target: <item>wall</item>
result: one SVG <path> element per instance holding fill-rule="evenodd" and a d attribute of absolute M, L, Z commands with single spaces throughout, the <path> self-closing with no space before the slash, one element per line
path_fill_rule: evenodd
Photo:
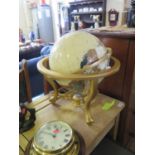
<path fill-rule="evenodd" d="M 27 39 L 30 31 L 32 31 L 33 24 L 32 21 L 32 15 L 31 10 L 28 6 L 26 2 L 26 0 L 19 0 L 19 26 L 23 31 L 26 36 Z M 130 7 L 129 5 L 131 1 L 132 0 L 107 0 L 106 21 L 106 26 L 109 26 L 108 17 L 108 11 L 112 8 L 117 9 L 115 10 L 119 11 L 119 16 L 118 25 L 121 25 L 125 23 L 124 20 L 125 13 L 125 9 Z M 47 4 L 49 4 L 51 6 L 53 22 L 54 40 L 56 41 L 60 37 L 59 28 L 59 24 L 58 13 L 59 15 L 58 8 L 58 2 L 67 2 L 67 0 L 46 0 Z M 32 1 L 35 2 L 40 3 L 41 0 L 29 0 L 31 3 Z M 70 1 L 74 1 L 72 0 L 68 0 L 68 2 Z"/>
<path fill-rule="evenodd" d="M 55 41 L 58 40 L 59 36 L 60 37 L 59 29 L 59 25 L 58 14 L 59 16 L 58 9 L 58 4 L 57 6 L 58 0 L 50 0 L 50 4 L 52 13 L 53 24 L 54 38 Z"/>
<path fill-rule="evenodd" d="M 41 4 L 41 0 L 19 0 L 19 27 L 23 30 L 24 36 L 25 34 L 26 39 L 28 39 L 28 35 L 30 31 L 32 31 L 33 26 L 32 13 L 32 12 L 29 6 L 31 6 L 28 4 L 33 3 Z M 59 34 L 58 12 L 57 4 L 58 0 L 46 0 L 46 4 L 49 4 L 51 7 L 53 21 L 54 35 L 54 40 L 57 40 L 58 39 L 60 35 Z"/>
<path fill-rule="evenodd" d="M 60 35 L 59 28 L 59 23 L 60 25 L 59 20 L 59 14 L 58 3 L 67 3 L 72 1 L 74 0 L 50 0 L 50 4 L 52 9 L 52 13 L 53 25 L 54 35 L 55 41 L 59 39 Z"/>
<path fill-rule="evenodd" d="M 20 28 L 22 29 L 24 34 L 27 39 L 28 37 L 29 32 L 32 30 L 32 19 L 31 10 L 29 9 L 25 0 L 19 0 L 19 28 Z"/>
<path fill-rule="evenodd" d="M 113 8 L 117 10 L 119 13 L 119 17 L 117 25 L 123 25 L 124 23 L 124 18 L 123 20 L 124 16 L 125 7 L 126 3 L 130 0 L 107 0 L 107 4 L 106 9 L 107 7 L 106 14 L 106 26 L 109 26 L 108 15 L 108 11 Z"/>
<path fill-rule="evenodd" d="M 131 3 L 131 0 L 125 0 L 125 7 L 126 9 L 131 8 L 131 4 L 130 6 Z"/>

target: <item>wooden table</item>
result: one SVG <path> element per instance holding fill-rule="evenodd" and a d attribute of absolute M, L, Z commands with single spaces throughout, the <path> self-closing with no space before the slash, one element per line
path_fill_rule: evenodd
<path fill-rule="evenodd" d="M 20 151 L 20 155 L 23 155 L 25 150 L 28 143 L 34 135 L 38 128 L 42 126 L 45 123 L 54 120 L 61 120 L 66 122 L 72 126 L 73 128 L 77 130 L 84 139 L 86 147 L 86 155 L 89 155 L 95 148 L 108 132 L 113 128 L 113 136 L 114 140 L 116 139 L 117 135 L 117 131 L 119 119 L 119 115 L 122 109 L 124 108 L 125 104 L 117 99 L 113 106 L 110 110 L 106 111 L 102 109 L 103 104 L 107 101 L 111 101 L 114 99 L 112 98 L 104 95 L 98 94 L 96 98 L 94 103 L 91 106 L 91 113 L 93 117 L 95 122 L 90 126 L 85 123 L 84 114 L 83 110 L 79 107 L 75 107 L 70 101 L 66 100 L 59 100 L 58 99 L 57 104 L 62 106 L 55 106 L 51 104 L 50 103 L 48 99 L 49 99 L 50 94 L 48 94 L 40 99 L 36 102 L 29 104 L 29 107 L 32 107 L 36 109 L 36 119 L 35 126 L 30 130 L 19 135 L 19 140 L 20 148 L 19 153 Z"/>

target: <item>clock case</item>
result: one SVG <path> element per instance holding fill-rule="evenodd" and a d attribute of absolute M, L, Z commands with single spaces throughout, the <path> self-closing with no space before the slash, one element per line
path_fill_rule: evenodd
<path fill-rule="evenodd" d="M 38 148 L 36 144 L 35 145 L 34 137 L 30 140 L 26 148 L 25 153 L 24 155 L 85 155 L 85 143 L 81 135 L 76 131 L 71 128 L 72 130 L 72 137 L 70 141 L 64 148 L 54 151 L 48 151 Z"/>

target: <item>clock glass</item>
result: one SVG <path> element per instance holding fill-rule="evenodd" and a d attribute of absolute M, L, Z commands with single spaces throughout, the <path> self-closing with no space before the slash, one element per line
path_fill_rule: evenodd
<path fill-rule="evenodd" d="M 59 150 L 63 148 L 69 144 L 72 139 L 73 134 L 73 130 L 72 129 L 67 123 L 59 121 L 55 121 L 47 123 L 39 129 L 34 137 L 34 141 L 37 147 L 43 150 L 50 151 L 55 151 Z"/>

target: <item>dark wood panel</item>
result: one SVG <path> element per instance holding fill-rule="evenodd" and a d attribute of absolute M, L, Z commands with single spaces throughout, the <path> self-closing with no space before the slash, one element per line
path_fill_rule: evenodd
<path fill-rule="evenodd" d="M 122 98 L 124 102 L 125 100 L 126 105 L 126 109 L 125 107 L 122 113 L 121 112 L 120 126 L 120 130 L 118 134 L 119 138 L 123 143 L 123 144 L 127 144 L 126 143 L 128 140 L 127 136 L 125 136 L 128 131 L 128 130 L 130 127 L 130 116 L 129 112 L 132 106 L 132 102 L 130 101 L 131 97 L 131 92 L 132 88 L 131 90 L 133 84 L 133 80 L 135 79 L 134 75 L 135 61 L 135 40 L 130 40 L 129 46 L 128 57 L 126 64 L 127 64 L 126 69 L 124 83 Z M 121 134 L 124 133 L 124 136 Z"/>
<path fill-rule="evenodd" d="M 100 39 L 100 37 L 103 38 L 103 37 L 106 38 L 115 38 L 130 39 L 134 39 L 135 37 L 135 32 L 134 31 L 128 32 L 114 31 L 96 31 L 92 29 L 93 30 L 89 30 L 87 31 L 94 35 L 99 37 Z"/>
<path fill-rule="evenodd" d="M 99 88 L 100 92 L 111 96 L 120 99 L 122 99 L 123 83 L 125 75 L 126 64 L 127 58 L 127 51 L 129 44 L 129 40 L 112 38 L 100 38 L 105 45 L 106 46 L 112 48 L 113 52 L 113 56 L 114 56 L 119 59 L 121 63 L 121 67 L 119 72 L 114 75 L 103 80 L 99 86 Z"/>
<path fill-rule="evenodd" d="M 124 124 L 125 128 L 123 132 L 124 132 L 123 141 L 124 144 L 128 144 L 128 143 L 130 140 L 135 138 L 135 75 L 133 75 L 133 81 L 132 86 L 131 93 L 128 106 L 125 111 L 126 111 L 127 114 L 126 119 Z M 121 128 L 121 127 L 123 123 L 123 118 L 122 121 L 120 128 Z M 125 116 L 125 113 L 121 114 Z M 134 151 L 133 148 L 132 151 Z"/>
<path fill-rule="evenodd" d="M 133 77 L 135 65 L 135 40 L 130 40 L 129 46 L 128 57 L 126 64 L 127 64 L 126 68 L 125 77 L 124 84 L 123 99 L 129 102 L 130 95 L 129 94 L 131 93 L 131 89 L 133 82 L 134 77 Z"/>
<path fill-rule="evenodd" d="M 103 80 L 99 86 L 99 90 L 100 92 L 105 94 L 123 101 L 126 103 L 126 107 L 124 109 L 121 114 L 119 127 L 118 134 L 118 139 L 121 143 L 125 145 L 129 138 L 127 128 L 132 125 L 128 123 L 129 118 L 130 120 L 129 109 L 133 109 L 130 104 L 131 104 L 130 100 L 132 83 L 134 78 L 133 73 L 134 73 L 135 61 L 135 40 L 133 36 L 125 37 L 117 36 L 113 37 L 113 36 L 96 35 L 105 45 L 105 46 L 109 47 L 113 49 L 113 56 L 114 56 L 119 59 L 121 63 L 121 67 L 119 72 L 114 75 Z"/>

